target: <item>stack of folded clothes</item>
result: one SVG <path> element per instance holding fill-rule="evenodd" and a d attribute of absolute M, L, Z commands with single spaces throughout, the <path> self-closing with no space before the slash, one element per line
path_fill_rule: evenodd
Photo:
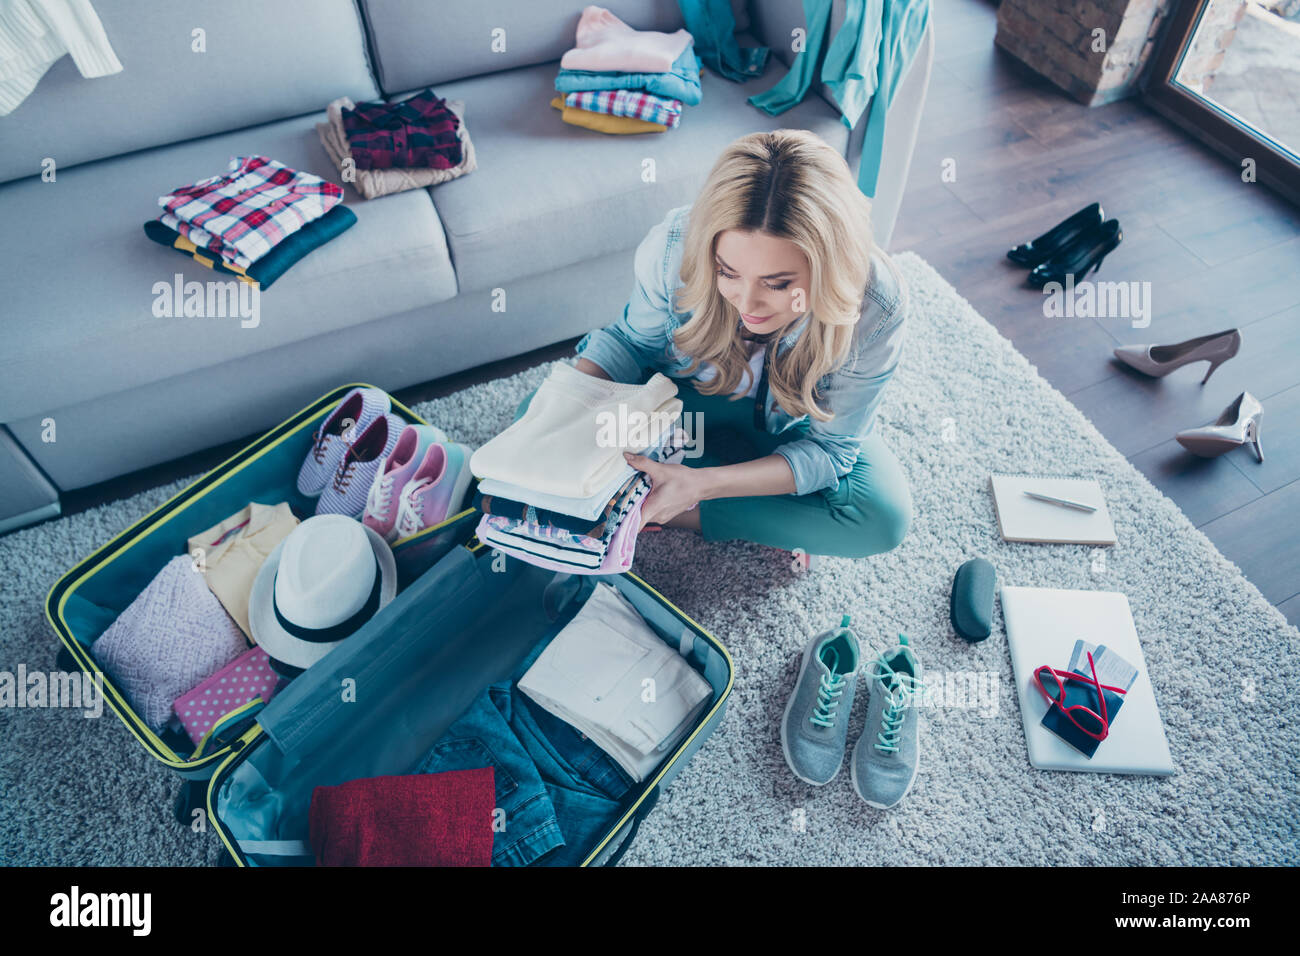
<path fill-rule="evenodd" d="M 662 461 L 676 460 L 684 450 L 686 433 L 675 424 L 683 406 L 672 381 L 658 372 L 643 386 L 603 381 L 561 362 L 537 390 L 523 416 L 473 454 L 469 468 L 480 480 L 473 506 L 484 513 L 476 530 L 479 540 L 539 566 L 581 574 L 619 573 L 630 569 L 641 524 L 641 506 L 651 487 L 648 476 L 627 464 L 622 452 L 631 451 Z"/>
<path fill-rule="evenodd" d="M 605 8 L 589 4 L 583 11 L 576 31 L 576 46 L 564 54 L 554 88 L 562 95 L 551 99 L 551 105 L 562 111 L 562 121 L 599 132 L 615 134 L 662 132 L 679 125 L 683 105 L 697 105 L 701 102 L 700 62 L 695 53 L 693 36 L 683 28 L 671 34 L 654 31 L 636 31 Z"/>
<path fill-rule="evenodd" d="M 711 685 L 675 650 L 657 635 L 624 596 L 608 584 L 599 583 L 576 615 L 556 636 L 518 682 L 518 689 L 544 709 L 591 739 L 635 781 L 644 781 L 692 727 L 712 697 Z M 647 701 L 644 690 L 650 680 L 655 692 Z"/>
<path fill-rule="evenodd" d="M 309 173 L 297 171 L 264 156 L 232 157 L 227 172 L 174 190 L 157 200 L 164 211 L 159 218 L 144 225 L 148 238 L 186 254 L 207 267 L 236 276 L 260 290 L 268 289 L 282 274 L 308 254 L 355 224 L 357 216 L 341 204 L 342 188 Z"/>
<path fill-rule="evenodd" d="M 464 122 L 465 102 L 441 99 L 429 88 L 396 102 L 373 101 L 356 105 L 347 96 L 333 101 L 327 108 L 328 122 L 315 125 L 323 147 L 346 181 L 351 181 L 364 198 L 369 199 L 411 189 L 424 188 L 454 179 L 476 169 L 475 153 Z"/>

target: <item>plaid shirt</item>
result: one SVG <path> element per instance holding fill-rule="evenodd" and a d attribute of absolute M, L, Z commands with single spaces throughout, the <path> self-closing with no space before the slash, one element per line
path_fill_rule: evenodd
<path fill-rule="evenodd" d="M 611 90 L 589 91 L 567 93 L 564 105 L 590 111 L 638 119 L 656 123 L 672 128 L 679 124 L 683 105 L 682 100 L 665 98 L 638 90 Z"/>
<path fill-rule="evenodd" d="M 343 188 L 311 174 L 294 170 L 263 156 L 231 157 L 228 172 L 178 189 L 158 199 L 164 211 L 159 219 L 198 246 L 220 255 L 226 262 L 246 269 L 286 237 L 325 214 L 342 200 Z"/>
<path fill-rule="evenodd" d="M 459 136 L 459 117 L 429 88 L 403 101 L 392 103 L 377 101 L 360 103 L 355 109 L 342 109 L 341 114 L 353 158 L 359 170 L 398 168 L 451 169 L 463 161 L 462 142 Z"/>

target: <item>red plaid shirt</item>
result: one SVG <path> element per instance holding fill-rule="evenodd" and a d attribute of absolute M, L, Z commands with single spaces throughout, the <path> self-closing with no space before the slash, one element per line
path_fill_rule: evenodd
<path fill-rule="evenodd" d="M 458 134 L 460 118 L 429 88 L 401 102 L 391 103 L 379 101 L 361 103 L 354 109 L 340 111 L 356 169 L 416 168 L 447 169 L 460 165 L 463 160 L 462 143 Z"/>
<path fill-rule="evenodd" d="M 200 247 L 221 255 L 224 261 L 246 268 L 270 251 L 279 241 L 325 214 L 342 200 L 343 188 L 309 173 L 299 172 L 263 156 L 231 157 L 228 173 L 179 188 L 158 199 L 164 210 L 160 220 Z"/>

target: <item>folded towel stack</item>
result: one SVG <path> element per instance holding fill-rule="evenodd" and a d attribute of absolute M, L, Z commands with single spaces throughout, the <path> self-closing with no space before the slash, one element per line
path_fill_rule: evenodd
<path fill-rule="evenodd" d="M 700 67 L 692 35 L 683 28 L 673 33 L 634 30 L 606 8 L 589 4 L 582 12 L 576 32 L 576 46 L 563 55 L 554 88 L 561 94 L 550 101 L 552 106 L 562 111 L 562 121 L 599 132 L 614 134 L 661 132 L 679 125 L 683 105 L 698 105 L 701 100 Z"/>
<path fill-rule="evenodd" d="M 624 450 L 667 461 L 684 451 L 685 433 L 675 425 L 683 407 L 675 383 L 658 372 L 643 386 L 604 381 L 561 362 L 537 390 L 523 416 L 473 454 L 469 468 L 480 481 L 473 505 L 484 513 L 477 530 L 479 539 L 531 563 L 574 573 L 617 573 L 631 568 L 643 500 L 651 488 L 648 477 L 625 462 Z"/>
<path fill-rule="evenodd" d="M 217 271 L 231 274 L 263 291 L 291 266 L 356 223 L 355 213 L 341 205 L 343 188 L 314 175 L 290 168 L 264 156 L 231 157 L 227 172 L 174 190 L 158 199 L 163 211 L 158 219 L 144 224 L 146 235 L 154 241 L 174 249 Z"/>

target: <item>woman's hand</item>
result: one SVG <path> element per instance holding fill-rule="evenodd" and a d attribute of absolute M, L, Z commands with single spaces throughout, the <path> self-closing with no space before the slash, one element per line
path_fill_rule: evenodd
<path fill-rule="evenodd" d="M 702 470 L 681 464 L 657 462 L 644 456 L 624 452 L 624 457 L 630 465 L 648 475 L 652 485 L 652 490 L 643 501 L 641 515 L 641 528 L 650 523 L 663 525 L 678 515 L 695 507 L 705 496 L 706 491 Z"/>

